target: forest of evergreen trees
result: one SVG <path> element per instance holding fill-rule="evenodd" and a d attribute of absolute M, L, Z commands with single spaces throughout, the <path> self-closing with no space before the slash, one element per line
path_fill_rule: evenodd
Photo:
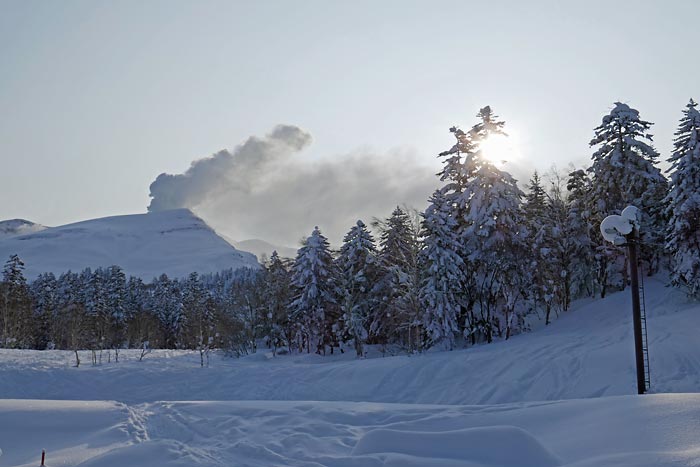
<path fill-rule="evenodd" d="M 44 273 L 29 284 L 24 277 L 22 260 L 14 255 L 6 262 L 0 286 L 0 347 L 62 350 L 92 349 L 95 364 L 107 350 L 110 359 L 119 357 L 119 348 L 178 348 L 199 350 L 203 366 L 211 349 L 222 349 L 236 356 L 254 352 L 261 342 L 278 352 L 314 352 L 325 354 L 351 347 L 361 357 L 369 345 L 414 352 L 434 347 L 447 349 L 507 338 L 527 329 L 528 317 L 536 314 L 548 324 L 578 298 L 625 289 L 628 267 L 623 249 L 604 242 L 598 228 L 603 218 L 633 204 L 643 211 L 640 266 L 646 275 L 668 268 L 672 284 L 700 299 L 700 113 L 692 99 L 684 111 L 676 135 L 667 179 L 657 165 L 660 156 L 653 147 L 649 131 L 652 124 L 627 105 L 618 102 L 594 130 L 592 164 L 585 170 L 532 176 L 523 193 L 512 176 L 482 156 L 482 143 L 492 136 L 508 132 L 488 106 L 480 110 L 477 123 L 468 130 L 450 128 L 456 144 L 439 155 L 444 165 L 439 175 L 442 185 L 431 195 L 427 209 L 418 215 L 398 206 L 388 219 L 372 223 L 377 240 L 361 220 L 349 230 L 339 251 L 333 251 L 317 226 L 291 261 L 273 254 L 262 268 L 231 270 L 211 275 L 192 274 L 184 280 L 163 275 L 149 283 L 127 276 L 118 266 L 60 274 Z"/>

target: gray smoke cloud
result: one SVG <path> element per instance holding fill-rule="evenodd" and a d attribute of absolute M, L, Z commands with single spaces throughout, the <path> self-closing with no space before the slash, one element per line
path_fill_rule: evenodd
<path fill-rule="evenodd" d="M 299 152 L 311 143 L 311 135 L 295 126 L 279 125 L 263 138 L 251 137 L 232 152 L 224 149 L 207 158 L 196 160 L 184 174 L 173 175 L 164 173 L 160 174 L 150 186 L 151 203 L 148 207 L 148 211 L 158 211 L 181 208 L 194 208 L 208 202 L 217 197 L 231 192 L 250 193 L 256 181 L 271 162 L 284 160 L 295 152 Z"/>
<path fill-rule="evenodd" d="M 191 208 L 219 232 L 236 240 L 259 238 L 280 245 L 297 246 L 300 239 L 310 233 L 316 224 L 338 246 L 343 236 L 359 218 L 369 223 L 373 217 L 387 217 L 396 205 L 413 206 L 421 210 L 427 205 L 427 197 L 441 184 L 435 174 L 438 164 L 432 168 L 418 162 L 416 156 L 409 151 L 395 150 L 380 154 L 367 150 L 358 150 L 342 156 L 316 161 L 294 157 L 311 143 L 311 135 L 295 126 L 280 125 L 264 138 L 252 137 L 232 151 L 221 151 L 209 157 L 194 161 L 183 175 L 160 174 L 150 186 L 152 200 L 148 211 L 182 208 Z"/>

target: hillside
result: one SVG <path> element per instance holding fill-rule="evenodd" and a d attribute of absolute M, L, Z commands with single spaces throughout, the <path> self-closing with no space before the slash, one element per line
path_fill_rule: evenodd
<path fill-rule="evenodd" d="M 275 358 L 264 351 L 238 360 L 215 355 L 209 368 L 198 368 L 198 355 L 184 351 L 155 351 L 139 363 L 136 351 L 123 351 L 119 364 L 73 368 L 71 352 L 0 350 L 0 399 L 0 465 L 36 465 L 37 445 L 49 449 L 49 466 L 89 466 L 156 465 L 178 466 L 269 465 L 349 467 L 410 466 L 458 467 L 553 466 L 694 466 L 700 455 L 700 408 L 700 385 L 700 304 L 688 301 L 679 290 L 666 287 L 663 278 L 653 278 L 646 285 L 652 382 L 651 395 L 636 396 L 629 290 L 602 299 L 579 301 L 553 324 L 505 341 L 458 351 L 383 358 L 375 352 L 372 359 L 356 360 L 351 352 L 331 357 L 312 355 L 282 355 Z"/>
<path fill-rule="evenodd" d="M 375 350 L 372 358 L 357 361 L 353 351 L 326 357 L 304 354 L 284 355 L 273 358 L 263 350 L 242 359 L 215 358 L 209 369 L 198 369 L 198 356 L 181 351 L 163 351 L 142 361 L 76 369 L 70 368 L 74 358 L 70 352 L 52 352 L 0 350 L 0 395 L 7 398 L 90 399 L 115 400 L 131 404 L 159 400 L 307 400 L 441 404 L 495 404 L 636 394 L 633 340 L 629 290 L 598 300 L 580 301 L 550 326 L 503 341 L 462 350 L 407 356 L 383 357 Z M 700 303 L 688 303 L 680 291 L 665 286 L 661 279 L 646 280 L 652 386 L 652 392 L 700 392 L 700 340 L 696 337 L 700 324 Z M 24 385 L 13 384 L 18 378 L 36 383 Z"/>
<path fill-rule="evenodd" d="M 255 255 L 237 250 L 219 236 L 203 221 L 188 210 L 181 209 L 154 213 L 118 216 L 96 219 L 50 228 L 33 233 L 0 239 L 0 258 L 6 258 L 13 254 L 18 254 L 26 264 L 26 276 L 31 279 L 43 272 L 52 272 L 56 274 L 69 270 L 78 271 L 88 267 L 92 268 L 119 265 L 129 274 L 148 280 L 165 272 L 169 277 L 183 277 L 194 271 L 201 273 L 215 272 L 230 268 L 259 267 Z"/>

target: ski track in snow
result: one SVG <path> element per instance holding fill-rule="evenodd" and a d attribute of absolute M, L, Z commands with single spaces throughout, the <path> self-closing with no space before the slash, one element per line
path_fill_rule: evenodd
<path fill-rule="evenodd" d="M 131 465 L 198 466 L 440 466 L 620 466 L 700 466 L 700 394 L 690 394 L 700 389 L 700 306 L 657 280 L 647 280 L 647 302 L 653 393 L 673 393 L 636 397 L 629 291 L 579 303 L 550 326 L 501 342 L 460 351 L 357 360 L 349 353 L 326 358 L 313 355 L 271 356 L 261 353 L 237 360 L 214 357 L 210 368 L 198 368 L 198 354 L 179 351 L 156 351 L 138 363 L 137 351 L 120 353 L 120 363 L 74 368 L 71 352 L 0 351 L 0 466 L 37 466 L 42 447 L 48 451 L 48 466 L 105 467 Z"/>
<path fill-rule="evenodd" d="M 698 465 L 700 450 L 696 435 L 700 427 L 700 394 L 673 395 L 632 396 L 481 406 L 460 406 L 301 401 L 224 401 L 154 402 L 127 409 L 120 403 L 90 402 L 83 409 L 91 414 L 83 417 L 76 402 L 32 401 L 45 407 L 40 420 L 30 417 L 32 408 L 16 407 L 17 401 L 4 401 L 0 406 L 0 420 L 13 422 L 17 431 L 32 429 L 32 435 L 17 434 L 18 441 L 7 444 L 2 465 L 31 466 L 36 457 L 25 454 L 27 449 L 49 446 L 49 466 L 115 467 L 126 465 L 203 466 L 311 466 L 350 467 L 394 465 L 457 466 L 581 466 L 585 465 L 686 466 Z"/>

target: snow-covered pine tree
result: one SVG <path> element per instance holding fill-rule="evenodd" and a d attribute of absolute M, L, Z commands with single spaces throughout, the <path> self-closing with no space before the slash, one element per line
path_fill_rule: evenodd
<path fill-rule="evenodd" d="M 539 225 L 530 227 L 534 237 L 535 264 L 531 273 L 532 283 L 540 287 L 538 297 L 544 305 L 546 325 L 551 321 L 551 311 L 567 311 L 572 299 L 573 281 L 577 268 L 587 268 L 583 260 L 591 253 L 582 251 L 582 245 L 578 237 L 582 226 L 585 238 L 587 232 L 579 219 L 571 219 L 572 199 L 576 199 L 577 193 L 566 194 L 563 176 L 554 169 L 548 174 L 551 184 L 546 194 L 546 202 Z M 585 176 L 585 172 L 580 171 L 576 173 Z"/>
<path fill-rule="evenodd" d="M 669 221 L 666 247 L 672 256 L 671 269 L 671 280 L 674 285 L 684 287 L 689 295 L 700 298 L 700 113 L 697 109 L 697 103 L 691 99 L 683 113 L 674 143 L 674 150 L 668 161 L 671 163 L 670 173 L 671 189 L 667 197 Z"/>
<path fill-rule="evenodd" d="M 115 354 L 115 359 L 118 363 L 119 352 L 126 339 L 126 317 L 125 313 L 126 291 L 126 277 L 121 267 L 114 265 L 105 270 L 106 278 L 106 282 L 105 286 L 107 311 L 105 318 L 107 322 L 106 343 L 108 348 L 114 349 Z"/>
<path fill-rule="evenodd" d="M 542 305 L 545 309 L 546 322 L 548 325 L 553 295 L 550 264 L 548 260 L 552 228 L 550 224 L 551 219 L 547 216 L 548 200 L 539 175 L 536 170 L 530 179 L 525 196 L 525 203 L 523 207 L 523 217 L 529 233 L 530 240 L 527 251 L 527 259 L 529 267 L 528 274 L 531 278 L 526 288 L 533 307 L 538 308 Z"/>
<path fill-rule="evenodd" d="M 225 339 L 224 345 L 227 350 L 237 356 L 257 352 L 257 339 L 269 335 L 269 320 L 266 316 L 266 298 L 265 271 L 247 270 L 235 275 L 232 279 L 225 302 L 225 312 L 223 318 L 226 322 L 227 331 L 222 332 Z"/>
<path fill-rule="evenodd" d="M 32 339 L 32 326 L 31 307 L 29 289 L 23 273 L 25 265 L 18 255 L 11 255 L 3 267 L 2 283 L 0 285 L 0 314 L 1 326 L 0 345 L 7 348 L 22 348 L 29 347 Z"/>
<path fill-rule="evenodd" d="M 89 269 L 84 270 L 82 277 L 86 279 L 84 294 L 86 298 L 86 310 L 91 322 L 91 330 L 89 346 L 92 352 L 92 363 L 95 365 L 102 362 L 103 350 L 109 347 L 109 335 L 111 328 L 111 318 L 108 306 L 107 297 L 107 291 L 108 273 L 102 268 L 98 268 L 91 272 Z"/>
<path fill-rule="evenodd" d="M 325 354 L 327 348 L 330 347 L 331 353 L 338 342 L 337 329 L 340 312 L 338 300 L 340 293 L 337 283 L 338 277 L 335 264 L 332 257 L 328 241 L 321 233 L 317 226 L 305 241 L 303 245 L 299 250 L 292 269 L 292 284 L 295 290 L 295 296 L 290 305 L 290 317 L 297 327 L 295 342 L 298 348 Z"/>
<path fill-rule="evenodd" d="M 80 274 L 69 272 L 60 275 L 58 282 L 58 306 L 55 337 L 58 347 L 74 351 L 77 368 L 81 362 L 79 357 L 78 350 L 83 349 L 87 346 L 91 332 L 90 321 L 86 313 L 85 298 L 83 291 L 84 285 Z"/>
<path fill-rule="evenodd" d="M 126 292 L 124 306 L 126 336 L 129 346 L 133 348 L 147 349 L 156 347 L 161 348 L 165 347 L 161 335 L 159 322 L 151 306 L 152 301 L 146 286 L 140 278 L 131 276 L 126 285 Z"/>
<path fill-rule="evenodd" d="M 422 348 L 422 308 L 419 295 L 421 283 L 419 260 L 420 247 L 419 234 L 407 211 L 397 206 L 390 217 L 383 223 L 376 224 L 381 233 L 378 257 L 379 275 L 375 290 L 378 302 L 371 316 L 369 341 L 381 344 L 399 343 L 410 351 Z"/>
<path fill-rule="evenodd" d="M 377 252 L 373 237 L 363 222 L 359 220 L 346 235 L 337 262 L 340 275 L 340 285 L 342 292 L 341 305 L 343 316 L 342 320 L 346 337 L 353 340 L 357 356 L 360 357 L 364 356 L 364 346 L 368 337 L 369 319 L 372 308 L 376 305 L 374 286 L 378 278 Z"/>
<path fill-rule="evenodd" d="M 464 263 L 459 253 L 460 245 L 456 236 L 457 219 L 452 216 L 453 207 L 443 190 L 436 190 L 430 198 L 428 207 L 423 215 L 423 248 L 421 252 L 421 264 L 424 274 L 420 292 L 420 300 L 424 308 L 423 325 L 432 345 L 452 350 L 454 346 L 455 334 L 459 331 L 458 320 L 460 302 L 457 296 L 460 292 L 464 281 Z"/>
<path fill-rule="evenodd" d="M 625 104 L 617 102 L 609 114 L 603 117 L 601 124 L 594 129 L 595 135 L 589 145 L 598 147 L 592 156 L 593 164 L 588 170 L 592 175 L 590 193 L 592 197 L 593 221 L 597 226 L 607 215 L 618 214 L 628 205 L 633 205 L 642 210 L 643 216 L 641 231 L 641 259 L 647 263 L 649 272 L 655 271 L 658 266 L 665 223 L 663 216 L 663 200 L 666 195 L 667 183 L 660 170 L 654 165 L 659 155 L 651 145 L 652 137 L 648 132 L 652 123 L 641 119 L 638 111 Z M 618 268 L 617 263 L 624 263 L 622 250 L 616 255 L 611 255 L 598 232 L 595 238 L 599 251 L 600 271 L 609 271 L 611 264 L 623 274 L 619 277 L 608 274 L 602 286 L 604 292 L 608 285 L 624 287 L 626 280 L 626 267 Z"/>
<path fill-rule="evenodd" d="M 292 299 L 291 290 L 291 275 L 285 261 L 278 255 L 277 251 L 273 251 L 265 270 L 265 278 L 264 310 L 268 323 L 268 344 L 273 350 L 275 356 L 279 347 L 287 346 L 291 352 L 291 339 L 293 331 L 289 317 L 289 305 Z"/>
<path fill-rule="evenodd" d="M 566 187 L 568 192 L 567 201 L 568 208 L 566 236 L 571 240 L 573 249 L 571 263 L 568 271 L 570 275 L 570 291 L 568 295 L 572 298 L 577 298 L 594 295 L 596 287 L 596 264 L 594 246 L 592 239 L 592 231 L 594 227 L 591 222 L 590 191 L 590 180 L 584 170 L 579 169 L 569 173 Z"/>
<path fill-rule="evenodd" d="M 488 343 L 492 341 L 494 332 L 507 338 L 520 324 L 520 317 L 516 310 L 517 303 L 522 294 L 522 287 L 527 275 L 527 268 L 522 267 L 522 257 L 526 254 L 524 242 L 526 231 L 521 213 L 521 198 L 523 194 L 514 178 L 508 173 L 499 169 L 484 156 L 482 145 L 489 137 L 505 134 L 503 130 L 504 122 L 499 120 L 488 106 L 480 110 L 478 116 L 481 121 L 472 127 L 467 136 L 469 143 L 460 143 L 466 150 L 462 172 L 468 176 L 462 192 L 454 201 L 463 213 L 460 232 L 462 245 L 467 254 L 464 258 L 468 268 L 473 275 L 471 281 L 474 286 L 479 315 L 470 312 L 470 334 L 481 333 Z"/>
<path fill-rule="evenodd" d="M 34 336 L 34 341 L 33 348 L 41 350 L 55 347 L 55 333 L 56 317 L 58 305 L 58 283 L 53 273 L 49 272 L 40 274 L 35 281 L 31 283 L 30 290 L 33 304 Z"/>
<path fill-rule="evenodd" d="M 197 273 L 193 271 L 184 283 L 182 295 L 182 312 L 183 320 L 181 332 L 183 342 L 188 348 L 192 348 L 198 350 L 200 357 L 200 363 L 202 367 L 209 363 L 209 353 L 213 339 L 214 315 L 207 291 L 202 284 Z"/>
<path fill-rule="evenodd" d="M 539 226 L 545 214 L 547 202 L 547 194 L 542 184 L 541 178 L 536 170 L 534 172 L 528 184 L 525 196 L 525 203 L 523 207 L 525 220 L 528 225 Z"/>
<path fill-rule="evenodd" d="M 163 347 L 172 349 L 178 348 L 180 343 L 179 339 L 182 321 L 182 292 L 177 281 L 171 281 L 166 274 L 162 274 L 160 277 L 154 280 L 151 307 L 161 324 L 163 332 Z"/>

